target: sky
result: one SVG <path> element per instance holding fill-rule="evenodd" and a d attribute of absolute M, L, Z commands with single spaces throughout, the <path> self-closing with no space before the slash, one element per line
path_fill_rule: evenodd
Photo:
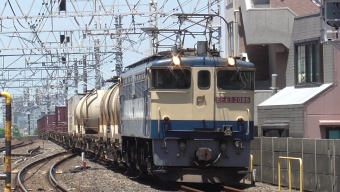
<path fill-rule="evenodd" d="M 95 40 L 99 40 L 101 56 L 101 65 L 100 72 L 105 80 L 116 74 L 110 70 L 115 68 L 115 56 L 112 52 L 116 51 L 117 39 L 111 38 L 109 34 L 115 34 L 115 15 L 122 15 L 122 26 L 124 35 L 122 35 L 123 63 L 125 67 L 150 54 L 150 42 L 146 34 L 130 34 L 134 33 L 141 33 L 140 28 L 149 27 L 149 0 L 67 0 L 66 11 L 58 12 L 56 1 L 44 0 L 10 0 L 0 5 L 1 17 L 4 18 L 0 24 L 0 67 L 2 71 L 0 75 L 0 88 L 16 95 L 24 94 L 21 86 L 30 86 L 31 95 L 37 91 L 42 96 L 48 94 L 61 94 L 65 85 L 62 81 L 75 60 L 80 61 L 83 55 L 87 53 L 88 65 L 94 65 L 93 45 Z M 209 1 L 191 0 L 157 0 L 158 29 L 178 29 L 177 17 L 170 16 L 174 13 L 209 13 L 207 3 Z M 204 36 L 196 36 L 194 40 L 191 36 L 186 36 L 185 47 L 193 47 L 196 41 L 204 40 Z M 88 90 L 94 87 L 94 71 L 89 70 Z M 69 86 L 68 97 L 74 96 L 74 80 L 67 80 Z M 71 37 L 70 43 L 60 44 L 60 34 Z M 163 44 L 172 45 L 174 42 L 162 36 L 158 36 Z M 204 28 L 196 25 L 187 30 L 203 32 Z M 225 55 L 225 37 L 222 35 L 222 56 Z M 211 0 L 212 5 L 210 10 L 216 10 L 216 0 Z M 60 69 L 62 70 L 45 70 L 43 65 Z M 220 1 L 221 7 L 221 15 L 224 16 L 224 1 Z M 67 58 L 67 64 L 63 64 L 60 59 L 64 54 Z M 45 81 L 30 81 L 26 79 L 39 79 L 47 77 Z M 190 26 L 192 22 L 185 22 L 182 28 Z M 81 93 L 83 84 L 79 83 L 78 89 Z M 91 14 L 95 12 L 99 15 L 92 19 Z M 225 26 L 222 22 L 222 33 L 225 34 Z M 132 17 L 131 12 L 139 13 Z M 217 24 L 219 20 L 214 20 L 213 24 Z M 106 15 L 104 11 L 112 13 Z M 78 72 L 82 75 L 82 69 Z M 51 11 L 51 1 L 53 6 Z M 73 68 L 71 78 L 74 73 Z"/>

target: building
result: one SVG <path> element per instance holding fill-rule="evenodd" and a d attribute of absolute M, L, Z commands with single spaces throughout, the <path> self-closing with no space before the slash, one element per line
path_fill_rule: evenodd
<path fill-rule="evenodd" d="M 312 138 L 340 138 L 340 110 L 336 110 L 340 106 L 340 102 L 336 98 L 340 93 L 340 89 L 337 85 L 339 78 L 336 74 L 340 60 L 340 50 L 333 44 L 319 43 L 323 36 L 320 31 L 320 10 L 317 4 L 310 0 L 244 0 L 232 1 L 228 0 L 227 5 L 226 18 L 228 22 L 235 21 L 235 25 L 229 25 L 228 44 L 229 54 L 236 55 L 247 53 L 249 61 L 253 62 L 257 66 L 255 100 L 257 107 L 257 114 L 258 118 L 255 122 L 257 136 L 299 137 Z M 277 74 L 277 81 L 276 86 L 280 91 L 271 97 L 271 74 Z M 231 34 L 235 29 L 236 38 Z"/>

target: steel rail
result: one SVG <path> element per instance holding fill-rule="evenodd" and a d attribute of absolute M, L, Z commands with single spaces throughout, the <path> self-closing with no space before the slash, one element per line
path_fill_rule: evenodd
<path fill-rule="evenodd" d="M 181 188 L 180 191 L 187 192 L 203 192 L 203 191 L 189 187 L 182 185 L 181 184 Z"/>
<path fill-rule="evenodd" d="M 56 168 L 58 166 L 66 161 L 71 158 L 73 158 L 77 156 L 77 154 L 73 154 L 73 155 L 65 157 L 65 158 L 57 162 L 56 164 L 52 165 L 49 171 L 49 179 L 52 185 L 54 185 L 58 190 L 63 192 L 67 192 L 68 190 L 64 188 L 64 187 L 59 184 L 54 175 L 54 171 Z"/>
<path fill-rule="evenodd" d="M 33 167 L 38 164 L 44 161 L 48 161 L 62 155 L 69 154 L 70 152 L 71 151 L 67 151 L 59 153 L 40 159 L 29 164 L 22 168 L 19 172 L 17 176 L 16 181 L 17 185 L 21 191 L 28 192 L 28 191 L 25 186 L 23 182 L 23 178 L 27 171 L 32 167 Z"/>
<path fill-rule="evenodd" d="M 228 192 L 246 192 L 243 190 L 234 188 L 227 186 L 223 186 L 223 191 Z"/>
<path fill-rule="evenodd" d="M 29 142 L 31 143 L 22 144 L 25 142 L 23 141 L 19 143 L 14 145 L 11 145 L 11 149 L 14 149 L 26 146 L 33 144 L 33 141 Z M 3 148 L 0 148 L 0 152 L 4 151 L 5 149 L 5 147 L 1 147 Z"/>
<path fill-rule="evenodd" d="M 32 149 L 30 149 L 29 148 L 28 153 L 24 154 L 18 153 L 13 153 L 10 155 L 15 156 L 27 156 L 27 157 L 36 155 L 35 152 L 40 149 L 40 146 L 37 147 Z"/>
<path fill-rule="evenodd" d="M 40 149 L 40 146 L 37 147 L 32 149 L 29 149 L 28 152 L 30 154 L 36 153 L 35 152 Z"/>

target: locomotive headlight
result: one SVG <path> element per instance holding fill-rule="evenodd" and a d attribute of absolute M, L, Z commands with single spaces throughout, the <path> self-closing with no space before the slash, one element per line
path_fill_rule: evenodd
<path fill-rule="evenodd" d="M 235 58 L 230 56 L 227 58 L 227 65 L 231 66 L 235 66 L 236 62 Z"/>
<path fill-rule="evenodd" d="M 169 123 L 170 122 L 170 118 L 168 116 L 164 116 L 163 119 L 164 123 Z"/>
<path fill-rule="evenodd" d="M 243 124 L 244 120 L 242 117 L 240 117 L 237 119 L 237 123 L 240 125 Z"/>
<path fill-rule="evenodd" d="M 180 60 L 179 56 L 173 56 L 172 58 L 172 62 L 177 66 L 179 66 L 181 64 L 181 60 Z"/>

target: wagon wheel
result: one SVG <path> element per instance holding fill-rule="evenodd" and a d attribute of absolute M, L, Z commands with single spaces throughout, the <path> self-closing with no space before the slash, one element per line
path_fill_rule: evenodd
<path fill-rule="evenodd" d="M 102 146 L 101 146 L 99 150 L 99 157 L 102 159 L 106 159 L 107 157 L 106 152 Z"/>

